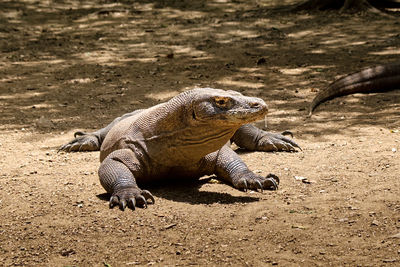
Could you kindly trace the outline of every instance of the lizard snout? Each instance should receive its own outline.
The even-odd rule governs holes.
[[[268,110],[268,106],[263,102],[259,101],[253,101],[255,102],[251,102],[249,106],[250,106],[250,108],[262,110],[265,112],[269,111]]]

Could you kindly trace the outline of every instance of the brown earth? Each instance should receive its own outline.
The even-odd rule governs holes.
[[[249,1],[245,0],[183,1],[0,1],[0,150],[0,265],[47,266],[117,266],[146,265],[257,266],[268,265],[291,266],[395,266],[400,264],[400,91],[338,98],[319,107],[312,119],[306,118],[307,108],[316,92],[340,76],[368,66],[395,61],[400,58],[399,19],[369,14],[309,13],[284,12],[282,8],[297,1]],[[241,91],[245,94],[262,97],[269,105],[268,128],[273,131],[291,130],[304,151],[296,153],[240,153],[250,168],[262,174],[273,172],[281,177],[281,186],[277,192],[240,192],[227,185],[205,180],[195,184],[166,184],[148,189],[155,195],[156,204],[144,209],[122,211],[108,208],[108,198],[97,179],[98,153],[57,153],[57,147],[71,139],[74,131],[99,129],[117,116],[135,109],[148,107],[195,86],[208,86]],[[294,177],[306,177],[310,183],[302,182]]]

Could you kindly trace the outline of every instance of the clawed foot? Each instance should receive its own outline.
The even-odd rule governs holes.
[[[89,134],[82,132],[76,132],[74,135],[75,139],[66,144],[65,144],[58,149],[58,151],[72,152],[83,151],[98,151],[100,148],[99,141],[97,137],[95,135]]]
[[[138,188],[124,188],[113,193],[110,199],[109,203],[109,207],[112,208],[118,205],[121,210],[125,210],[127,206],[133,210],[135,210],[135,207],[147,208],[149,198],[151,200],[153,205],[155,202],[155,200],[153,196],[150,192],[146,190],[142,190]]]
[[[259,150],[266,151],[287,151],[292,152],[296,151],[297,148],[301,150],[300,146],[294,141],[291,139],[284,136],[285,135],[293,135],[290,131],[286,131],[281,134],[275,133],[266,132],[268,133],[259,139],[258,144]]]
[[[277,190],[278,188],[279,183],[279,179],[276,175],[272,174],[269,174],[265,177],[259,176],[252,173],[247,177],[243,177],[238,180],[237,183],[234,183],[234,187],[240,190],[247,191],[248,189],[262,192],[264,190]]]

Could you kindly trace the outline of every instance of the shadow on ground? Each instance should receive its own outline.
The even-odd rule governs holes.
[[[307,113],[307,108],[316,90],[321,89],[340,75],[356,71],[363,67],[396,60],[400,38],[395,30],[398,20],[380,17],[362,16],[355,19],[349,15],[338,15],[334,13],[294,13],[273,10],[279,5],[274,1],[256,6],[251,2],[224,3],[216,1],[179,2],[171,1],[138,1],[134,3],[123,1],[107,4],[92,2],[73,1],[68,3],[54,2],[50,5],[44,5],[39,1],[27,4],[26,2],[1,2],[0,49],[2,53],[0,67],[0,102],[2,109],[1,128],[18,130],[22,128],[45,132],[56,132],[77,128],[97,128],[123,113],[157,104],[184,90],[197,86],[210,86],[238,90],[246,94],[260,96],[270,103],[274,122],[269,125],[280,130],[280,125],[295,128],[300,126]],[[362,126],[373,122],[381,126],[387,113],[398,113],[398,93],[387,93],[385,97],[368,96],[339,107],[341,114],[351,113],[352,119],[348,126]],[[335,133],[314,123],[311,132],[323,135]],[[338,107],[326,108],[329,117],[334,117]]]
[[[155,196],[174,201],[188,203],[193,205],[206,204],[213,204],[217,203],[224,204],[247,203],[258,201],[260,199],[256,197],[242,196],[233,196],[229,193],[205,191],[200,191],[200,187],[210,181],[210,179],[202,179],[197,181],[179,181],[169,180],[166,182],[162,182],[156,185],[147,185],[143,188],[147,189]],[[100,194],[96,196],[102,200],[109,201],[111,195],[107,194]]]

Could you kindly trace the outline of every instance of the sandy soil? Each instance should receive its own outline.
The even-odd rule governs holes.
[[[312,119],[306,118],[307,107],[315,94],[336,78],[364,67],[398,60],[400,56],[399,19],[367,14],[346,15],[333,12],[307,13],[285,12],[278,8],[296,1],[106,1],[1,1],[0,6],[0,186],[0,266],[129,266],[133,265],[180,266],[259,266],[268,265],[291,266],[395,266],[400,264],[400,91],[338,98],[319,107]],[[261,193],[237,191],[229,186],[204,180],[195,184],[167,184],[149,189],[155,196],[157,204],[131,212],[108,208],[108,198],[97,179],[98,153],[57,153],[57,148],[71,139],[74,131],[99,129],[117,116],[132,110],[152,106],[196,85],[236,90],[263,98],[271,109],[266,123],[270,131],[291,130],[304,151],[296,153],[240,153],[251,169],[263,174],[273,172],[281,177],[281,185],[278,191]],[[300,182],[295,176],[306,177],[310,183]]]

